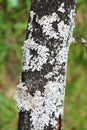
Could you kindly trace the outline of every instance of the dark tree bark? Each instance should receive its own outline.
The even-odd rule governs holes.
[[[30,20],[27,31],[26,40],[24,41],[23,50],[23,65],[22,69],[21,80],[17,88],[15,96],[15,99],[17,103],[17,106],[19,110],[19,115],[18,130],[62,130],[63,128],[63,116],[64,104],[64,100],[66,81],[66,72],[68,53],[69,48],[70,44],[73,40],[73,36],[72,35],[74,25],[75,5],[75,1],[73,0],[32,0],[32,4],[30,14]]]

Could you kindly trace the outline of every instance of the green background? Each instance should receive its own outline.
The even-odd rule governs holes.
[[[17,114],[17,110],[14,100],[13,102],[13,97],[15,90],[16,87],[19,81],[21,69],[22,52],[21,48],[25,39],[28,18],[30,5],[30,0],[0,0],[0,130],[17,130],[17,118],[18,120]],[[87,50],[80,44],[75,43],[71,45],[69,53],[68,65],[67,74],[67,83],[65,100],[64,125],[64,130],[87,130]],[[83,38],[87,39],[87,0],[77,0],[76,2],[77,6],[76,11],[77,14],[75,19],[76,27],[74,30],[74,36],[82,37]]]

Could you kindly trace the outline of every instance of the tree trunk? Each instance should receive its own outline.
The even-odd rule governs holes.
[[[68,52],[70,44],[73,40],[73,36],[72,35],[74,25],[75,5],[75,1],[73,0],[32,0],[32,4],[30,14],[30,21],[28,27],[26,39],[24,42],[23,49],[23,65],[22,70],[21,79],[16,91],[15,98],[19,111],[19,115],[18,130],[62,130],[63,128],[63,123],[64,99],[66,83],[66,72],[67,62]]]

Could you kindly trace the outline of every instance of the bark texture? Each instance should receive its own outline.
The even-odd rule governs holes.
[[[62,130],[63,113],[64,105],[64,100],[66,81],[66,72],[68,53],[69,48],[70,44],[73,40],[72,34],[74,25],[75,5],[75,1],[73,0],[32,0],[32,4],[30,14],[30,21],[28,26],[26,40],[24,41],[23,50],[23,65],[22,70],[21,79],[16,91],[15,98],[19,112],[19,119],[18,130]]]

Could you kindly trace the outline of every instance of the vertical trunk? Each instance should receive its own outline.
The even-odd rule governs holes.
[[[73,39],[72,35],[74,24],[75,5],[75,1],[73,0],[32,0],[32,4],[30,14],[30,21],[27,32],[26,40],[24,41],[23,50],[23,65],[22,69],[21,80],[17,88],[15,96],[15,99],[17,103],[17,106],[19,110],[19,119],[18,130],[62,130],[63,111],[64,107],[64,100],[66,81],[66,75],[67,59],[69,47]]]

